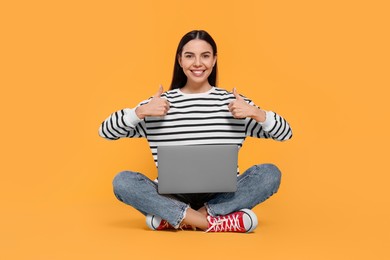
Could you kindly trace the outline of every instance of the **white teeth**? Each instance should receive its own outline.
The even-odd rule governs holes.
[[[201,75],[203,72],[204,71],[191,71],[196,75]]]

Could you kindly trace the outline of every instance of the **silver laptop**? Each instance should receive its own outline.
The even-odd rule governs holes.
[[[185,146],[158,146],[158,191],[160,194],[205,193],[234,192],[237,190],[237,176],[238,154],[238,145],[189,145]]]

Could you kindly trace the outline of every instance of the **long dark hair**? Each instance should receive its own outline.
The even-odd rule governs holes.
[[[176,53],[175,58],[174,68],[172,81],[170,89],[174,89],[184,87],[187,81],[187,78],[182,69],[178,61],[178,57],[181,55],[183,47],[187,43],[192,40],[197,39],[203,40],[209,43],[212,47],[214,57],[217,53],[217,47],[215,42],[211,36],[207,32],[203,30],[194,30],[184,35],[179,43]],[[209,84],[212,86],[216,86],[217,80],[217,62],[216,62],[211,73],[208,78]]]

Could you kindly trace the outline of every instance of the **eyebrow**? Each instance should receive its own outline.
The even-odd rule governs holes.
[[[195,54],[192,52],[187,51],[185,52],[183,53],[185,54]],[[205,53],[210,54],[212,53],[209,51],[207,51],[200,54],[207,54]]]

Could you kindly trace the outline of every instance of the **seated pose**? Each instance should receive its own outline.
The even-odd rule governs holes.
[[[284,141],[292,138],[292,131],[287,121],[275,112],[264,110],[257,106],[249,99],[241,95],[234,89],[230,92],[216,86],[217,78],[217,46],[211,36],[204,30],[194,30],[184,35],[177,48],[172,82],[169,91],[164,92],[162,85],[153,96],[132,108],[125,108],[111,114],[99,127],[99,136],[111,140],[122,138],[146,137],[157,165],[157,146],[164,145],[236,144],[240,149],[246,136],[261,138],[271,138],[277,141]],[[129,171],[120,172],[113,180],[114,194],[120,201],[133,207],[146,216],[147,225],[153,230],[176,229],[198,229],[210,232],[251,232],[257,227],[257,217],[251,209],[276,193],[280,185],[281,173],[274,164],[259,164],[251,167],[241,174],[237,175],[237,191],[225,193],[172,194],[166,195],[158,193],[158,179],[153,181],[141,173]]]

